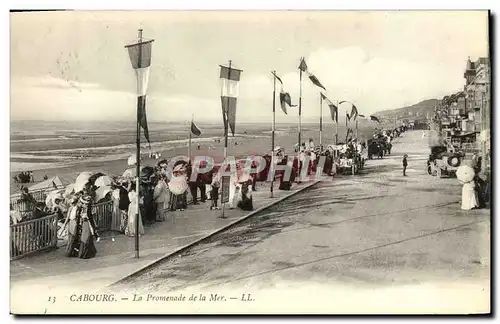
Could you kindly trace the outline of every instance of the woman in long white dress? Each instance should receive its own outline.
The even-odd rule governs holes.
[[[138,221],[136,216],[137,210],[137,193],[133,190],[128,193],[130,201],[128,212],[128,221],[127,226],[125,230],[125,235],[132,237],[135,237],[136,233],[136,221],[140,222],[139,223],[139,235],[144,235],[144,231],[142,219],[141,214],[139,208]]]
[[[163,175],[160,175],[160,178],[154,190],[154,200],[157,205],[156,214],[156,221],[159,222],[166,220],[166,210],[168,209],[169,197],[168,188]]]
[[[462,194],[462,202],[461,209],[464,210],[470,210],[479,206],[477,196],[476,198],[475,183],[476,182],[472,181],[466,183],[462,182],[460,183],[463,183]]]

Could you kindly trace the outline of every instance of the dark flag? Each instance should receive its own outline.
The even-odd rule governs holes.
[[[289,93],[281,92],[280,95],[280,101],[281,107],[284,113],[287,114],[287,110],[286,105],[287,105],[290,107],[295,107],[298,105],[292,105],[291,101],[291,97]]]
[[[380,123],[380,121],[376,116],[370,115],[370,119],[373,121]]]
[[[310,73],[309,78],[313,84],[325,90],[326,92],[326,89],[320,82],[317,77],[312,74],[311,75]]]
[[[306,72],[308,68],[304,57],[302,57],[301,60],[299,67],[298,66],[299,70],[300,70],[304,72]]]
[[[356,119],[358,115],[358,111],[355,105],[353,103],[351,113],[350,115],[353,120],[357,120]]]
[[[290,107],[296,107],[296,105],[293,105],[291,102],[291,97],[289,93],[284,91],[283,86],[283,82],[280,77],[278,77],[276,73],[272,72],[273,76],[280,82],[281,86],[280,98],[280,102],[281,108],[286,115],[287,113],[287,109],[286,105],[288,105]]]
[[[146,96],[139,96],[138,99],[138,119],[141,127],[143,128],[145,137],[148,142],[149,148],[151,148],[148,126],[146,112]]]
[[[201,135],[201,131],[195,124],[193,120],[191,123],[191,133],[196,136],[200,136]]]
[[[338,123],[338,107],[322,93],[321,94],[322,99],[326,101],[330,110],[332,121],[336,121],[334,122]]]

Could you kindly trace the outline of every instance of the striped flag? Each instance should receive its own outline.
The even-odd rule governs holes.
[[[332,103],[332,101],[327,98],[322,92],[321,95],[322,99],[326,101],[328,106],[330,109],[330,110],[332,121],[335,121],[337,124],[338,122],[338,107]]]
[[[283,82],[280,77],[277,76],[276,73],[272,72],[273,76],[279,81],[281,85],[280,98],[280,103],[282,111],[286,114],[287,114],[287,105],[290,107],[295,107],[298,105],[293,105],[291,102],[291,97],[289,93],[284,91],[283,86]]]
[[[234,137],[235,130],[236,110],[237,98],[239,94],[239,83],[242,70],[232,68],[224,66],[220,66],[221,68],[220,72],[221,88],[221,97],[224,126],[226,129],[228,124],[230,128]]]
[[[152,44],[153,40],[147,40],[139,43],[125,46],[128,50],[129,55],[132,66],[134,68],[137,80],[137,94],[138,98],[137,109],[138,118],[140,125],[144,131],[144,135],[150,147],[151,147],[147,122],[146,109],[146,98],[150,67],[151,63]]]

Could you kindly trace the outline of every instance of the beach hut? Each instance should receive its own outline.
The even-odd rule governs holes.
[[[57,176],[50,178],[41,182],[30,187],[29,186],[29,191],[36,191],[48,189],[60,189],[64,188],[64,184],[58,176]]]

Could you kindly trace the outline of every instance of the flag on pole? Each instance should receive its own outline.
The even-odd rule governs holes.
[[[221,97],[223,117],[225,128],[228,123],[230,128],[234,137],[235,130],[236,108],[237,98],[239,94],[239,83],[242,70],[231,68],[224,66],[220,66],[221,68],[220,72],[221,88]]]
[[[380,123],[380,120],[375,116],[371,115],[367,116],[360,114],[359,113],[358,117],[364,119],[371,121],[377,122]]]
[[[325,90],[326,92],[326,89],[320,82],[317,77],[312,74],[309,73],[309,78],[313,84]]]
[[[305,63],[305,58],[303,57],[302,56],[300,64],[298,68],[304,72],[307,72],[308,67],[307,66],[306,61]]]
[[[196,125],[192,119],[191,126],[191,133],[196,136],[200,136],[201,135],[201,131]]]
[[[286,114],[287,114],[287,109],[286,105],[288,105],[290,107],[295,107],[298,105],[293,105],[291,102],[291,97],[289,93],[284,91],[283,84],[283,82],[280,77],[277,76],[276,73],[272,72],[273,76],[279,81],[281,85],[280,98],[280,103],[282,111]]]
[[[355,120],[359,114],[358,113],[357,107],[353,104],[351,103],[352,106],[351,113],[346,115],[349,121],[352,119]],[[347,102],[349,101],[343,101],[339,102],[339,105],[343,103]]]
[[[287,114],[287,109],[286,105],[288,105],[290,107],[295,107],[298,105],[293,105],[291,102],[291,97],[289,93],[281,92],[280,95],[280,102],[282,111],[286,114]]]
[[[129,55],[132,66],[134,68],[137,80],[138,111],[137,113],[139,122],[144,131],[144,135],[150,147],[151,147],[147,122],[146,109],[146,100],[147,90],[151,60],[152,44],[153,40],[150,40],[126,46],[128,50]]]
[[[308,67],[305,61],[305,58],[303,57],[302,56],[301,61],[299,66],[298,69],[309,74],[309,78],[312,83],[317,86],[325,90],[326,92],[326,89],[321,83],[317,77],[308,71]]]
[[[326,101],[330,110],[332,121],[336,121],[334,122],[338,123],[338,107],[322,93],[320,93],[322,98],[322,99]]]

